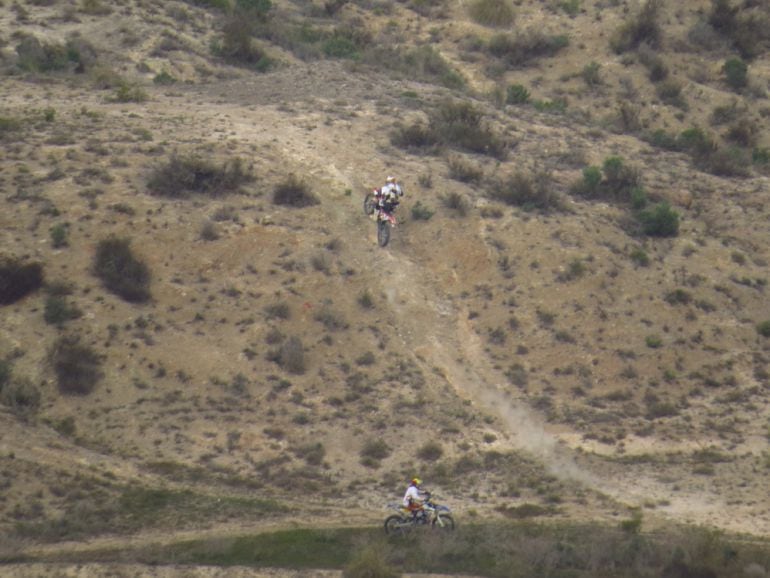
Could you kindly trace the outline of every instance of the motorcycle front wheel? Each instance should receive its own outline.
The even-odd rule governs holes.
[[[390,225],[387,220],[378,220],[377,227],[377,233],[378,243],[380,247],[384,247],[388,244],[390,237]]]
[[[453,531],[455,528],[455,523],[453,519],[449,514],[443,514],[438,516],[433,520],[432,525],[434,528],[446,531]]]
[[[398,536],[407,534],[411,528],[411,522],[399,515],[393,515],[386,518],[384,525],[385,534]]]
[[[376,204],[373,193],[367,193],[364,199],[363,206],[364,213],[368,216],[372,215],[375,210]]]

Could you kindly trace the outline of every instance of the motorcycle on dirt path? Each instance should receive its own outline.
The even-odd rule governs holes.
[[[366,194],[363,205],[364,213],[368,216],[374,216],[377,226],[377,239],[380,247],[385,247],[389,242],[391,233],[390,229],[396,225],[396,221],[395,217],[391,211],[387,211],[380,203],[374,191]]]
[[[435,504],[432,500],[430,494],[428,494],[419,511],[414,515],[400,503],[388,503],[386,507],[398,512],[387,517],[384,522],[384,529],[387,535],[402,536],[412,531],[416,526],[428,526],[432,528],[452,532],[455,528],[455,523],[450,510],[447,506]]]

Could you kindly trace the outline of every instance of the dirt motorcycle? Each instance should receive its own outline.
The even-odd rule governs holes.
[[[364,211],[367,216],[373,216],[377,224],[377,236],[379,247],[384,247],[389,243],[391,233],[390,229],[396,225],[396,220],[393,213],[393,209],[389,210],[383,204],[376,190],[366,194],[363,205]]]
[[[451,531],[455,529],[455,523],[450,510],[447,506],[435,504],[428,492],[420,510],[413,513],[400,503],[387,503],[387,508],[395,510],[397,513],[387,517],[384,522],[384,529],[387,535],[403,535],[408,533],[418,526],[429,526],[433,528]]]

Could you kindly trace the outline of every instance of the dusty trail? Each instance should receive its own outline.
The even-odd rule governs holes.
[[[641,475],[638,468],[608,467],[602,460],[583,457],[578,465],[576,450],[582,449],[581,440],[572,434],[562,435],[543,421],[530,407],[503,388],[500,373],[492,368],[484,353],[480,338],[467,322],[468,314],[446,298],[444,290],[411,259],[408,252],[391,248],[383,254],[389,262],[388,273],[382,279],[401,337],[408,349],[418,350],[425,357],[427,365],[441,368],[446,379],[460,397],[471,400],[492,414],[499,416],[506,426],[511,447],[528,452],[542,462],[552,474],[564,480],[574,481],[631,507],[664,501],[666,506],[645,515],[651,518],[716,526],[729,531],[768,535],[770,531],[770,520],[739,515],[736,506],[731,507],[720,493],[707,487],[682,489],[672,495],[671,488],[654,470]],[[435,296],[426,302],[425,295]]]

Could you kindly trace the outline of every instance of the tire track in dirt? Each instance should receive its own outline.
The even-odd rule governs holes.
[[[577,463],[575,449],[581,445],[574,435],[564,436],[572,439],[572,447],[549,429],[536,413],[505,390],[499,382],[499,372],[491,367],[478,334],[468,324],[468,312],[456,306],[422,267],[408,256],[391,249],[382,255],[388,263],[382,282],[399,334],[407,349],[418,351],[428,366],[441,367],[444,377],[461,398],[468,399],[500,418],[507,428],[508,442],[512,448],[525,451],[541,461],[550,473],[561,479],[576,482],[630,507],[642,507],[650,503],[666,503],[665,507],[645,512],[646,518],[663,522],[667,520],[716,526],[726,530],[767,535],[768,527],[759,520],[741,520],[723,496],[703,486],[681,489],[674,494],[659,472],[640,473],[638,467],[633,469],[588,458],[595,466],[589,470]],[[435,296],[426,300],[425,295]]]

